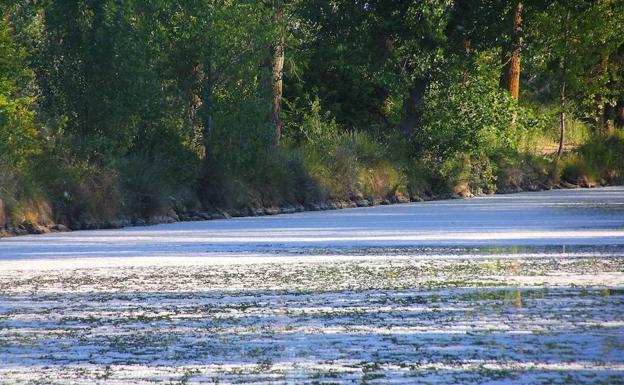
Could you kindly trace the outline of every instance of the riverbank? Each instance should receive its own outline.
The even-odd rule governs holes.
[[[194,210],[176,210],[172,208],[165,214],[151,216],[147,218],[136,217],[129,217],[103,221],[88,221],[69,224],[65,223],[56,223],[49,218],[53,216],[44,212],[50,210],[46,204],[43,208],[44,213],[38,215],[39,219],[35,220],[27,220],[17,225],[7,224],[0,226],[0,238],[33,234],[41,234],[82,230],[115,229],[136,226],[136,227],[160,224],[234,218],[239,217],[251,217],[298,213],[308,211],[322,211],[375,206],[450,199],[472,198],[484,194],[474,194],[468,190],[459,189],[456,193],[447,196],[423,195],[424,196],[413,195],[409,197],[402,194],[396,193],[385,198],[367,198],[361,197],[351,200],[329,200],[316,203],[262,207],[246,207],[239,209]],[[557,189],[593,188],[595,186],[586,182],[580,186],[563,181],[557,184],[545,184],[540,182],[525,184],[524,187],[517,186],[500,189],[496,194],[507,194],[528,191],[541,191]]]
[[[606,246],[624,245],[624,186],[591,189],[557,190],[488,196],[462,200],[445,200],[319,212],[306,212],[283,215],[235,218],[231,220],[200,221],[163,224],[148,227],[136,226],[126,228],[9,238],[0,242],[0,254],[7,259],[36,259],[115,258],[143,257],[155,261],[155,257],[241,257],[249,254],[260,255],[265,254],[275,258],[290,256],[326,255],[328,249],[331,254],[384,254],[399,252],[423,254],[417,248],[438,247],[458,247],[581,246],[585,245]]]

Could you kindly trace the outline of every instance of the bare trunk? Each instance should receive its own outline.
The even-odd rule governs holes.
[[[402,117],[398,127],[403,136],[409,138],[415,133],[420,126],[422,117],[422,106],[428,82],[425,78],[417,78],[407,97],[404,101],[402,109]]]
[[[2,199],[0,199],[0,230],[6,227],[7,222],[6,217],[4,206],[4,203]]]
[[[200,156],[202,159],[206,157],[206,148],[208,148],[209,137],[213,130],[213,96],[215,84],[215,80],[212,56],[213,54],[213,41],[211,40],[208,46],[207,54],[201,69],[202,78],[201,79],[201,108],[199,112],[199,115],[201,119],[201,140],[202,144]]]
[[[602,96],[602,94],[597,94],[593,97],[596,102],[595,125],[608,131],[612,128],[615,120],[615,106],[611,104],[611,102],[604,103]],[[595,75],[596,78],[607,76],[607,72],[609,68],[609,54],[603,54],[599,63],[596,68]],[[606,86],[609,87],[610,83],[609,81]]]
[[[203,124],[203,112],[205,101],[201,92],[203,85],[205,76],[203,66],[197,62],[193,67],[190,75],[186,84],[187,89],[188,105],[185,116],[186,124],[192,132],[192,147],[202,160],[205,156],[205,147],[204,136],[205,128]]]
[[[213,68],[210,56],[208,62],[204,64],[204,69],[205,79],[203,89],[203,108],[202,113],[204,132],[204,143],[206,144],[209,136],[213,130],[213,118],[212,113],[213,97],[214,79]]]
[[[568,77],[568,56],[569,28],[570,12],[568,11],[565,22],[564,45],[565,49],[561,64],[560,97],[560,131],[559,146],[557,154],[557,160],[559,160],[564,150],[565,133],[566,113],[566,81]]]
[[[279,37],[272,47],[271,51],[272,65],[272,74],[271,78],[272,90],[272,122],[274,129],[274,135],[275,145],[279,145],[282,132],[283,123],[281,119],[281,113],[283,89],[283,72],[285,53],[284,35],[282,31]],[[274,0],[274,11],[275,9],[274,21],[281,25],[283,22],[283,0]]]
[[[562,82],[561,88],[560,101],[560,130],[559,145],[557,155],[558,160],[561,156],[564,150],[565,132],[566,115],[565,112],[565,93],[566,83]]]
[[[521,31],[522,27],[522,17],[523,5],[522,1],[517,1],[516,5],[513,10],[512,19],[512,42],[510,55],[506,58],[502,76],[501,79],[501,87],[507,90],[514,99],[518,99],[519,95],[520,76],[521,68],[521,51],[523,40]]]
[[[281,120],[281,113],[283,89],[283,77],[284,55],[284,43],[283,38],[274,46],[272,69],[272,119],[275,135],[275,144],[278,145],[280,140],[283,124]]]

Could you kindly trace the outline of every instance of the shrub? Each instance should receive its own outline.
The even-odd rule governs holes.
[[[26,87],[33,75],[25,64],[27,54],[13,41],[13,32],[7,16],[0,11],[0,200],[4,200],[9,218],[16,216],[23,216],[26,204],[20,206],[20,201],[34,199],[39,193],[35,182],[29,176],[29,172],[33,158],[39,154],[41,145],[38,131],[35,124],[35,114],[31,107],[35,98],[29,97]]]
[[[453,158],[446,161],[442,164],[440,173],[442,177],[446,182],[446,190],[443,185],[440,193],[451,192],[463,196],[474,194],[492,193],[495,192],[495,185],[496,177],[494,169],[495,167],[487,156],[480,154],[458,154]]]
[[[81,222],[85,221],[92,221],[100,223],[111,220],[118,216],[121,204],[121,196],[119,190],[117,175],[110,171],[94,171],[83,175],[75,188],[71,203],[71,216]]]
[[[163,176],[162,163],[139,155],[133,155],[126,158],[120,168],[120,183],[124,198],[124,211],[129,214],[135,214],[144,218],[163,213],[168,209],[168,196],[171,192],[167,181]]]
[[[472,154],[483,153],[490,155],[488,151],[493,149],[506,148],[516,150],[525,137],[542,124],[531,109],[521,107],[512,99],[508,93],[500,89],[497,76],[492,72],[497,67],[491,63],[492,58],[480,58],[476,61],[474,70],[466,74],[451,67],[439,81],[431,85],[426,96],[421,129],[417,131],[413,139],[417,155],[445,160],[452,159],[458,154]]]
[[[440,188],[444,183],[441,182],[441,177],[438,173],[432,172],[433,170],[423,161],[414,160],[405,168],[406,172],[406,188],[411,198],[412,197],[419,197],[421,198],[434,195],[434,192],[442,189],[446,191],[446,187]]]
[[[491,159],[497,165],[496,170],[496,189],[500,192],[509,192],[536,188],[540,185],[544,185],[548,184],[551,174],[553,165],[550,159],[528,153],[521,153],[506,150],[497,152]]]
[[[585,159],[587,163],[587,167],[591,168],[597,176],[612,184],[624,182],[624,132],[618,131],[609,135],[600,135],[602,134],[593,135],[586,143],[579,147],[578,151],[579,155]]]
[[[569,183],[580,185],[589,185],[594,184],[596,180],[596,176],[595,172],[585,159],[576,155],[571,155],[562,161],[561,174],[561,179]]]
[[[281,148],[276,148],[257,154],[257,158],[252,159],[254,166],[246,169],[236,168],[225,169],[213,166],[219,162],[207,162],[203,183],[201,187],[203,203],[208,207],[219,208],[233,208],[238,209],[246,207],[274,206],[285,204],[306,204],[321,200],[321,194],[315,181],[309,174],[309,170],[304,163],[302,154],[298,151]]]
[[[114,170],[101,168],[87,162],[73,161],[65,154],[53,153],[47,150],[36,161],[30,174],[36,179],[42,191],[41,195],[45,197],[51,201],[56,222],[64,223],[70,225],[77,225],[81,223],[103,223],[114,219],[121,213],[123,206],[122,191],[120,190],[118,173]]]
[[[386,148],[379,142],[373,139],[370,135],[365,132],[355,131],[341,133],[337,139],[337,146],[347,149],[352,152],[359,163],[367,165],[373,165],[384,161],[386,157]]]
[[[372,198],[382,198],[391,196],[398,192],[407,192],[404,181],[405,179],[400,171],[394,166],[387,162],[379,162],[374,166],[361,168],[357,178],[360,192],[364,196]]]
[[[260,202],[256,202],[266,206],[271,206],[283,204],[290,204],[299,203],[304,204],[319,200],[319,192],[302,161],[300,154],[296,151],[291,151],[287,149],[270,149],[255,162],[251,178],[247,178],[250,186],[252,190],[259,193]]]
[[[405,179],[400,167],[388,160],[387,150],[385,146],[365,132],[355,131],[335,134],[333,140],[320,140],[305,145],[302,149],[302,160],[309,174],[314,180],[323,196],[336,199],[354,199],[361,196],[372,198],[384,198],[400,190],[407,191]]]

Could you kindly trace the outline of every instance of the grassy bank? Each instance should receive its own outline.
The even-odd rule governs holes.
[[[365,133],[343,133],[325,142],[261,153],[251,160],[257,165],[249,173],[247,168],[234,169],[201,168],[202,176],[187,184],[177,184],[162,171],[167,168],[156,163],[149,167],[133,167],[133,162],[146,162],[131,159],[117,170],[99,170],[80,166],[60,168],[44,159],[34,165],[30,177],[14,175],[11,184],[3,184],[3,197],[0,206],[0,224],[3,236],[54,231],[107,228],[180,221],[215,219],[236,216],[270,215],[308,210],[320,210],[472,196],[486,194],[621,184],[624,176],[624,135],[618,132],[610,135],[594,135],[566,152],[557,160],[555,154],[502,150],[489,156],[459,153],[440,164],[434,164],[429,160],[413,160],[398,147],[383,145]]]

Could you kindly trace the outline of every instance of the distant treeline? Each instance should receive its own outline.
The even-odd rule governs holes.
[[[378,202],[577,185],[622,182],[624,165],[624,2],[620,0],[427,0],[411,1],[371,0],[152,0],[3,0],[0,13],[0,227],[58,222],[75,228],[108,223],[117,218],[153,219],[166,213],[224,209],[248,210],[287,205],[309,205],[335,200]]]

